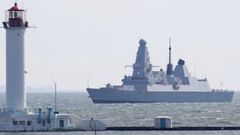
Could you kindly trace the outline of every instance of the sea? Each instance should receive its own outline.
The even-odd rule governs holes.
[[[154,126],[154,118],[157,116],[171,116],[173,119],[173,126],[229,126],[240,126],[240,92],[236,92],[234,96],[233,102],[229,103],[154,103],[132,104],[128,103],[122,104],[93,104],[93,103],[86,92],[66,92],[62,93],[57,93],[57,110],[60,112],[69,113],[81,119],[97,119],[103,121],[108,127],[119,126]],[[95,134],[100,135],[240,135],[240,131],[100,131]],[[54,93],[27,93],[27,105],[30,111],[35,111],[39,107],[46,109],[50,107],[54,108]],[[52,135],[95,135],[94,132],[73,131],[75,132],[30,132],[26,133],[20,132],[8,133],[0,132],[0,135],[10,135],[14,134],[25,135],[43,135],[47,134]],[[0,105],[5,106],[5,93],[0,93]]]

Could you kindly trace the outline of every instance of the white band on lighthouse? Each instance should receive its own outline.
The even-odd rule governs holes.
[[[24,84],[24,72],[25,68],[24,65],[24,38],[25,28],[10,28],[6,30],[6,74],[6,79],[7,87],[6,91],[7,101],[7,110],[10,111],[24,111],[26,107],[26,96]]]

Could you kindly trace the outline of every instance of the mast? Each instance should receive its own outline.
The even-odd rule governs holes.
[[[171,38],[169,38],[169,64],[171,64]]]
[[[57,112],[57,84],[55,82],[54,86],[55,90],[55,112]]]
[[[169,62],[167,66],[167,75],[169,75],[173,74],[173,65],[171,63],[172,57],[171,50],[172,52],[171,43],[171,38],[169,38]]]

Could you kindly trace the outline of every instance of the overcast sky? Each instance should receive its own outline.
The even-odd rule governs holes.
[[[28,21],[31,26],[36,26],[36,29],[28,29],[26,33],[26,69],[28,73],[26,77],[26,85],[35,87],[52,85],[56,81],[60,89],[85,89],[89,78],[90,87],[101,87],[109,82],[112,84],[121,84],[121,80],[125,73],[129,75],[132,71],[131,68],[124,69],[124,65],[133,64],[138,46],[138,41],[142,38],[146,40],[153,65],[159,65],[166,70],[168,55],[168,38],[172,37],[173,61],[175,65],[180,57],[185,60],[190,72],[200,78],[207,77],[212,88],[219,88],[222,81],[224,88],[233,89],[240,89],[240,83],[240,40],[240,0],[18,0],[19,6],[28,10]],[[5,85],[5,29],[0,29],[0,85]],[[0,3],[0,18],[3,22],[5,15],[5,10],[10,8],[15,1],[13,0],[2,0]]]

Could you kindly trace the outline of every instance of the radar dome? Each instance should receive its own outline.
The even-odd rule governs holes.
[[[185,63],[185,61],[181,59],[179,59],[178,64],[179,65],[184,65]]]
[[[140,39],[139,44],[145,46],[147,44],[145,40],[144,39]]]

